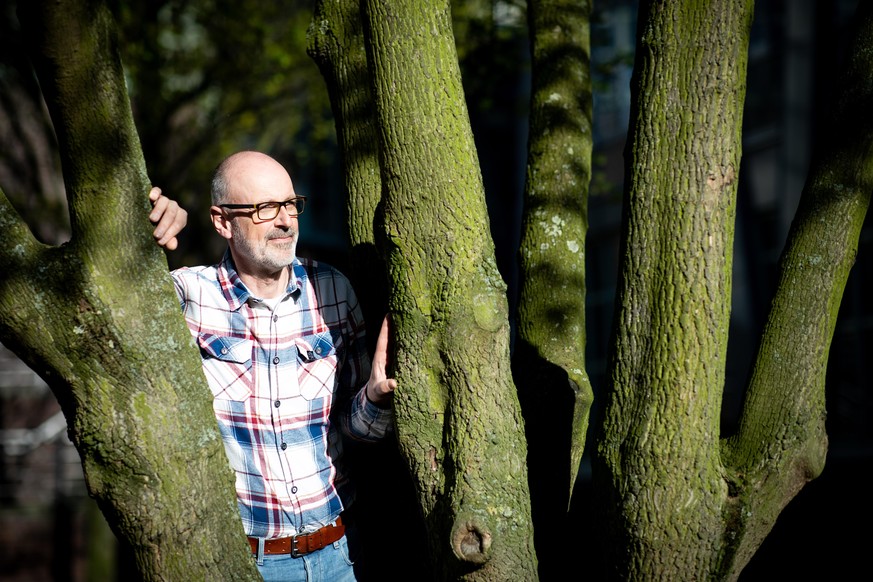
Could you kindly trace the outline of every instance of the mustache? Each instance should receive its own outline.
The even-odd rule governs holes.
[[[266,235],[266,239],[269,240],[277,238],[282,238],[290,236],[296,236],[297,230],[291,227],[285,228],[281,228],[277,227],[272,230]]]

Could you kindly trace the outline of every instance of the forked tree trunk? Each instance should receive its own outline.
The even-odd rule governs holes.
[[[40,244],[0,193],[0,227],[4,234],[0,258],[0,339],[50,385],[66,416],[69,435],[81,455],[88,488],[121,541],[131,547],[144,580],[260,580],[249,556],[235,501],[232,473],[228,467],[198,356],[180,314],[164,256],[153,241],[147,217],[149,184],[130,110],[110,12],[101,1],[19,2],[21,22],[33,43],[31,52],[57,133],[71,213],[72,240],[57,249]]]
[[[316,3],[308,33],[309,52],[325,79],[334,116],[346,191],[347,226],[351,248],[348,275],[352,280],[370,330],[377,330],[386,313],[389,295],[388,279],[378,246],[385,237],[376,238],[376,231],[385,221],[379,209],[382,193],[379,161],[377,123],[373,90],[366,56],[360,4],[357,0],[321,0]],[[359,559],[358,570],[369,579],[428,579],[434,569],[428,558],[425,527],[414,488],[405,462],[398,451],[396,440],[390,437],[379,443],[356,447],[348,453],[346,462],[356,483],[357,494],[354,506],[362,541],[363,558]],[[367,336],[372,341],[376,335],[371,333]]]
[[[738,434],[720,442],[718,433],[728,327],[734,212],[751,1],[685,3],[678,0],[647,3],[641,14],[627,174],[623,264],[618,305],[617,338],[611,359],[611,391],[599,442],[599,460],[595,473],[608,534],[603,539],[611,577],[620,580],[736,580],[790,499],[823,469],[827,446],[824,422],[824,385],[827,355],[841,298],[873,187],[873,131],[868,113],[873,102],[870,82],[871,9],[865,5],[860,38],[853,51],[848,84],[837,104],[830,138],[822,142],[780,265],[781,278],[749,386]]]
[[[873,192],[873,94],[870,72],[873,68],[873,4],[861,2],[859,6],[845,69],[836,88],[825,133],[817,140],[808,178],[780,261],[778,285],[752,373],[737,434],[723,442],[724,462],[729,469],[731,493],[725,522],[733,535],[723,554],[724,569],[730,579],[737,577],[773,526],[780,512],[808,481],[821,474],[827,451],[825,396],[828,355],[845,287],[858,250],[859,239]]]
[[[617,301],[616,338],[610,362],[611,382],[599,444],[599,464],[594,468],[601,499],[596,505],[605,515],[604,553],[608,555],[611,576],[618,580],[717,580],[728,526],[725,519],[731,494],[720,457],[719,428],[731,294],[731,262],[749,32],[752,15],[752,0],[667,1],[642,3],[640,15],[626,163],[622,261]]]

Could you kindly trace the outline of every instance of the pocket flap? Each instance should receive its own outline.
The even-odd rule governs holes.
[[[250,361],[252,358],[253,341],[249,339],[223,336],[212,334],[200,334],[198,337],[198,343],[201,349],[210,356],[220,360],[232,362],[244,363]]]
[[[322,333],[301,337],[294,341],[300,358],[304,362],[312,362],[334,355],[336,349],[329,333]]]

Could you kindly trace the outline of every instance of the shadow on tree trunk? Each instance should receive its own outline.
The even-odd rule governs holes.
[[[427,538],[424,523],[409,473],[397,447],[396,439],[392,436],[379,443],[349,443],[346,454],[352,479],[358,493],[352,512],[354,516],[362,557],[356,561],[356,574],[359,582],[381,582],[393,580],[428,580],[432,578],[430,558],[427,553]]]
[[[528,446],[528,463],[534,537],[541,582],[567,580],[567,573],[576,571],[581,567],[579,559],[584,559],[587,571],[589,558],[579,554],[585,546],[580,541],[591,529],[587,518],[589,509],[585,502],[590,496],[585,490],[591,485],[577,480],[571,509],[570,504],[570,448],[575,398],[567,373],[560,367],[541,357],[533,346],[519,339],[512,357],[513,376],[519,395]]]

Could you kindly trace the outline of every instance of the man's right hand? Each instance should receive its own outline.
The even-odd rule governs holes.
[[[149,193],[149,198],[153,206],[149,219],[156,227],[153,234],[158,245],[169,250],[175,250],[178,245],[176,235],[187,225],[187,212],[177,202],[162,195],[160,188],[154,186]]]

